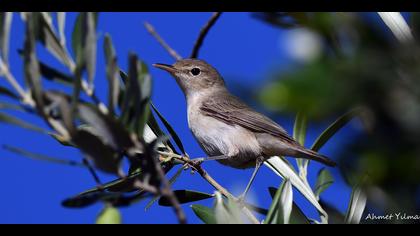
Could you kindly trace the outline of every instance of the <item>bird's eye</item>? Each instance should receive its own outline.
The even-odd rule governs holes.
[[[196,76],[200,74],[201,72],[199,68],[195,68],[191,69],[191,74],[194,76]]]

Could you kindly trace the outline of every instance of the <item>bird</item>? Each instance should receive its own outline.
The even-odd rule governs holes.
[[[281,126],[266,116],[254,110],[234,95],[228,91],[224,80],[216,68],[202,59],[178,59],[173,65],[158,63],[153,64],[153,66],[168,72],[176,81],[185,96],[187,107],[188,126],[198,143],[211,160],[216,160],[222,164],[233,168],[242,169],[255,168],[250,180],[240,198],[244,199],[260,167],[265,161],[274,156],[286,156],[313,160],[332,167],[337,164],[327,157],[304,147],[290,136]]]

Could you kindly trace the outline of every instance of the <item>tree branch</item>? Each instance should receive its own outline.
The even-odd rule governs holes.
[[[149,33],[155,38],[158,42],[169,54],[171,56],[176,60],[181,60],[182,58],[175,50],[170,47],[156,31],[153,26],[149,23],[148,22],[144,22],[144,25]]]
[[[201,47],[203,43],[204,39],[208,33],[211,28],[215,23],[220,16],[221,14],[221,12],[215,12],[208,21],[205,26],[201,29],[198,37],[194,45],[193,49],[191,53],[190,58],[197,58],[198,56],[199,50]]]
[[[167,153],[159,151],[158,152],[158,153],[165,156],[174,158],[177,160],[181,161],[189,166],[193,169],[197,171],[203,179],[204,179],[209,183],[218,191],[223,195],[228,198],[230,198],[236,201],[240,200],[234,196],[228,191],[209,175],[201,165],[201,163],[190,159],[184,156],[179,155],[171,153]],[[256,224],[260,224],[259,220],[255,217],[249,209],[243,204],[241,204],[244,213],[252,223]]]

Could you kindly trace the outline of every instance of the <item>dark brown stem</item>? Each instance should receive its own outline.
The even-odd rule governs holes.
[[[156,169],[160,177],[162,182],[163,188],[161,191],[162,195],[166,197],[171,203],[173,207],[178,219],[181,224],[186,224],[187,222],[186,217],[180,205],[178,200],[173,192],[171,188],[171,186],[165,175],[164,171],[163,171],[161,166],[160,163],[156,162]]]
[[[149,33],[155,38],[158,42],[169,54],[171,56],[176,60],[181,60],[182,58],[175,50],[170,47],[156,31],[153,26],[149,23],[148,22],[144,22],[144,25]]]
[[[200,49],[203,43],[204,39],[208,33],[211,28],[215,23],[220,16],[221,14],[221,12],[215,12],[208,21],[205,26],[201,29],[198,37],[194,45],[190,58],[197,58],[199,53],[199,49]]]

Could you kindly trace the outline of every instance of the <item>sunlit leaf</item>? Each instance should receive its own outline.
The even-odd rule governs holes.
[[[10,35],[10,31],[12,20],[13,13],[11,12],[1,12],[0,15],[0,50],[1,54],[0,54],[3,61],[7,66],[8,64],[9,45]]]
[[[196,204],[192,204],[191,207],[196,216],[202,220],[205,224],[217,224],[216,218],[215,215],[214,210],[205,206],[200,205]]]
[[[24,46],[24,63],[25,79],[31,91],[31,93],[36,103],[38,111],[43,115],[43,108],[42,87],[39,64],[36,56],[35,49],[35,34],[40,34],[40,32],[35,32],[37,21],[39,16],[34,13],[29,13],[26,28],[26,34]],[[43,30],[38,28],[37,30]]]
[[[101,211],[97,218],[96,223],[97,224],[121,224],[122,222],[122,217],[120,212],[117,208],[110,206],[105,206]]]
[[[287,179],[282,182],[274,197],[266,218],[263,222],[269,224],[275,223],[288,224],[292,210],[293,202],[293,193],[291,183]]]
[[[96,52],[97,48],[96,37],[96,23],[97,25],[95,13],[89,12],[86,16],[86,21],[87,19],[86,25],[87,29],[85,43],[85,48],[84,48],[86,56],[86,64],[88,75],[89,86],[92,90],[94,81],[96,66]]]
[[[324,168],[322,168],[318,173],[317,180],[314,191],[315,192],[315,196],[319,199],[321,193],[327,189],[332,183],[333,185],[334,180],[332,176],[328,170]]]
[[[292,168],[292,167],[280,158],[278,157],[273,157],[264,163],[278,175],[284,179],[288,179],[291,183],[299,192],[303,194],[303,195],[321,214],[321,219],[327,220],[327,214],[322,208],[313,192],[301,179]]]
[[[57,12],[57,18],[59,34],[60,38],[60,42],[63,47],[65,47],[66,43],[65,31],[66,13],[67,12]]]
[[[367,197],[362,188],[362,187],[366,180],[365,176],[360,182],[360,183],[353,187],[352,193],[351,194],[351,198],[348,207],[345,219],[346,224],[359,224],[366,206],[367,198]]]
[[[61,43],[54,31],[52,24],[48,22],[48,20],[44,14],[40,13],[36,13],[34,15],[38,30],[36,37],[47,49],[47,50],[66,66],[71,67],[72,61],[67,52]]]
[[[215,203],[215,214],[216,222],[219,224],[239,224],[243,223],[241,218],[240,216],[240,212],[239,207],[230,200],[228,199],[228,204],[225,204],[223,200],[222,195],[218,192],[215,193],[216,198]]]
[[[298,205],[294,202],[293,203],[292,210],[289,223],[292,224],[310,224],[310,222]],[[269,187],[269,192],[271,197],[274,198],[279,188]],[[264,214],[267,215],[268,213]]]

